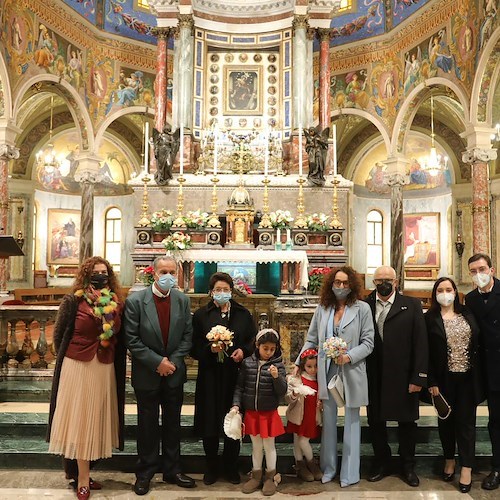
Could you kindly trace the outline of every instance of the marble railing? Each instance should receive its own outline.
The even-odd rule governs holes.
[[[47,337],[48,330],[52,333],[53,325],[59,306],[27,305],[0,305],[0,360],[6,364],[8,368],[48,368],[48,363],[45,358],[52,346],[48,344]],[[20,330],[18,324],[24,325],[24,329]],[[33,341],[36,340],[36,348]]]

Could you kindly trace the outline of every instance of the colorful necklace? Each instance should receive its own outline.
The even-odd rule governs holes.
[[[100,319],[102,323],[101,325],[102,331],[99,335],[100,343],[102,347],[107,347],[111,344],[109,339],[115,334],[113,330],[115,314],[118,307],[118,298],[115,292],[113,292],[107,288],[104,288],[100,290],[95,290],[93,294],[88,294],[86,290],[82,289],[78,290],[73,294],[77,297],[83,297],[92,308],[94,316]]]

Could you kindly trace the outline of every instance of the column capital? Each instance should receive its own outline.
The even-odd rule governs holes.
[[[181,29],[189,29],[193,34],[194,30],[194,19],[192,14],[179,14],[178,17],[178,28]]]
[[[317,28],[316,30],[318,38],[319,38],[321,43],[327,41],[329,42],[333,35],[332,30],[328,28]]]
[[[151,31],[152,35],[156,37],[158,39],[167,39],[174,34],[175,30],[175,28],[169,27],[153,27]]]
[[[77,172],[75,175],[75,180],[80,183],[84,184],[88,183],[89,184],[96,184],[102,182],[103,178],[103,177],[99,172],[95,172],[88,170],[83,170],[85,171]]]
[[[306,29],[306,31],[309,27],[308,19],[309,21],[309,19],[307,15],[294,15],[294,17],[292,23],[292,28],[294,32],[297,29]]]
[[[0,159],[5,160],[18,159],[20,155],[20,151],[17,147],[7,144],[0,144]]]
[[[389,187],[402,187],[409,184],[409,177],[405,172],[405,174],[398,172],[391,172],[385,174],[384,178],[386,183]]]
[[[473,163],[482,162],[486,163],[497,159],[497,149],[477,148],[472,148],[462,153],[462,161],[465,163]]]

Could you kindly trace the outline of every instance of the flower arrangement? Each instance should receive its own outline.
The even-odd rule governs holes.
[[[159,211],[153,212],[150,219],[150,223],[153,229],[158,232],[169,230],[172,225],[174,220],[173,214],[170,210],[162,209]]]
[[[308,287],[309,291],[313,294],[317,294],[319,291],[322,285],[325,274],[326,276],[330,272],[330,268],[326,267],[321,268],[313,268],[309,273],[309,282]]]
[[[294,220],[289,210],[276,210],[275,212],[271,212],[269,215],[272,227],[274,228],[285,229],[290,227]]]
[[[153,267],[154,266],[149,266],[144,269],[140,271],[140,277],[144,285],[148,286],[154,283],[155,279],[154,277],[155,271]]]
[[[348,348],[347,344],[343,338],[335,336],[327,339],[323,344],[323,349],[327,357],[334,360],[347,352]]]
[[[216,325],[207,333],[206,337],[211,344],[211,347],[217,348],[218,347],[223,349],[217,352],[217,360],[220,364],[224,362],[224,357],[227,356],[227,348],[233,345],[233,339],[234,335],[232,331],[221,325]]]
[[[195,229],[200,229],[206,227],[209,219],[209,214],[206,212],[201,212],[201,210],[197,210],[195,211],[188,211],[183,218],[184,222],[188,228]]]
[[[308,229],[315,231],[324,231],[328,230],[328,216],[323,213],[314,213],[307,216],[306,221]]]
[[[178,251],[187,249],[192,246],[191,238],[189,235],[179,231],[178,231],[169,235],[161,241],[167,251]]]

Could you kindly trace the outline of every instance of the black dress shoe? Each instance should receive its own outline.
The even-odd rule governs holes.
[[[498,488],[500,484],[500,472],[498,471],[492,471],[482,482],[482,488],[486,490],[494,490]]]
[[[192,488],[196,486],[195,480],[188,476],[182,473],[178,473],[172,476],[164,476],[163,479],[166,483],[175,484],[180,487],[187,488]]]
[[[377,482],[390,475],[390,471],[386,469],[382,468],[375,470],[372,474],[368,479],[369,482]]]
[[[403,478],[404,480],[409,486],[414,487],[418,487],[419,485],[419,479],[415,472],[412,470],[408,471],[403,472]]]
[[[228,470],[228,471],[224,473],[224,478],[230,483],[235,485],[240,484],[241,480],[239,472],[236,470]]]
[[[212,471],[206,471],[203,477],[203,483],[206,485],[211,485],[215,483],[218,479],[218,475],[216,472]]]
[[[471,480],[471,483],[467,484],[462,484],[464,483],[459,482],[459,491],[462,493],[467,493],[471,490],[472,482]]]
[[[150,488],[150,480],[148,479],[137,478],[135,483],[133,489],[136,494],[140,496],[145,495],[149,492]]]
[[[450,473],[443,472],[442,479],[443,477],[443,481],[448,482],[452,482],[454,479],[455,475],[455,471],[454,471]]]

